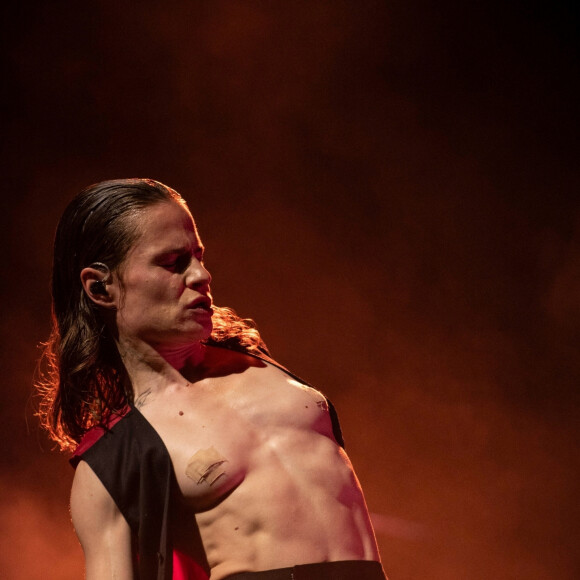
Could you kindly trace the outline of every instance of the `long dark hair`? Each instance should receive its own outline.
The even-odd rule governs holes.
[[[111,414],[132,402],[132,388],[114,339],[99,307],[88,298],[81,284],[80,271],[95,262],[105,263],[113,273],[118,270],[138,236],[138,220],[134,219],[141,210],[156,204],[170,201],[187,205],[177,192],[161,183],[150,179],[122,179],[102,182],[88,187],[73,199],[62,215],[55,234],[52,279],[52,331],[44,351],[45,367],[37,387],[40,397],[38,415],[42,424],[62,450],[73,449],[88,430],[94,426],[106,424]],[[242,350],[268,352],[252,320],[239,318],[232,309],[215,307],[213,319],[214,328],[207,344],[218,344]]]

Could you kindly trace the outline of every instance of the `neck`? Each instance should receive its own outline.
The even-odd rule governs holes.
[[[155,347],[148,344],[127,339],[120,339],[117,344],[121,358],[129,375],[132,384],[135,399],[146,391],[152,392],[162,390],[168,387],[188,384],[182,373],[187,366],[187,376],[203,375],[203,364],[205,357],[205,346],[199,342],[184,345],[160,346]]]
[[[178,370],[184,369],[185,365],[195,367],[202,364],[205,356],[205,346],[199,342],[182,345],[177,345],[169,347],[158,347],[156,351],[169,365]]]

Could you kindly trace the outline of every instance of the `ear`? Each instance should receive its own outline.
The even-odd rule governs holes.
[[[118,299],[117,284],[113,281],[113,277],[106,264],[94,263],[82,270],[80,274],[81,283],[87,296],[96,304],[104,308],[113,309],[117,307],[117,297]]]

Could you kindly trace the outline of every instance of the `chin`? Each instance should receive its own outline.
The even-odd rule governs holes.
[[[204,341],[210,337],[213,329],[213,326],[211,320],[206,324],[200,325],[195,331],[191,333],[192,339],[196,341]]]

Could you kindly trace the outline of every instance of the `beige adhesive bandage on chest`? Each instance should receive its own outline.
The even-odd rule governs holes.
[[[213,446],[209,448],[197,451],[190,459],[187,465],[185,472],[187,476],[193,480],[199,485],[206,482],[211,486],[221,477],[226,475],[224,464],[227,463],[227,459],[223,457]]]

